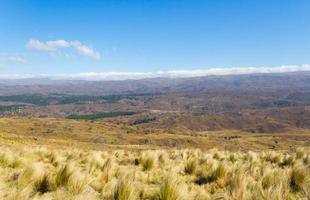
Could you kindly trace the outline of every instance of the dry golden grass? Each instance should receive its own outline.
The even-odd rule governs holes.
[[[53,150],[46,148],[26,148],[18,147],[14,148],[0,147],[0,199],[20,200],[35,199],[84,199],[129,200],[140,199],[169,200],[196,199],[200,200],[209,199],[266,199],[270,200],[277,199],[310,199],[310,153],[303,149],[298,149],[293,152],[278,152],[274,151],[258,152],[234,152],[215,150],[202,151],[197,149],[132,151],[126,150],[96,151],[88,151],[76,149],[68,150]]]
[[[99,122],[90,122],[58,119],[18,118],[0,118],[0,199],[24,200],[31,199],[55,200],[72,199],[131,200],[135,199],[166,200],[186,200],[231,199],[235,200],[244,199],[278,199],[310,199],[310,163],[309,144],[310,132],[306,129],[288,133],[270,135],[244,133],[236,131],[206,132],[188,134],[178,133],[171,133],[160,130],[146,134],[138,128]],[[211,149],[218,146],[219,150]],[[193,147],[198,149],[185,149]],[[296,149],[294,147],[305,147]]]
[[[215,148],[232,151],[265,150],[290,150],[297,146],[304,147],[309,149],[310,133],[310,129],[297,129],[290,132],[271,134],[262,134],[242,132],[233,130],[195,132],[180,132],[173,130],[153,129],[145,133],[145,129],[133,126],[103,122],[95,122],[48,118],[20,118],[0,118],[0,145],[7,146],[43,146],[51,148],[73,148],[78,147],[82,149],[95,150],[127,149],[131,150],[146,149],[197,148],[204,150]]]

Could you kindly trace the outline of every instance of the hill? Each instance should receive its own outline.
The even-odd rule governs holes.
[[[96,117],[96,120],[102,120],[114,123],[123,123],[143,127],[167,129],[173,129],[192,132],[199,131],[226,130],[236,130],[263,133],[271,133],[289,131],[298,128],[309,128],[310,110],[310,72],[300,73],[258,74],[198,77],[194,78],[177,78],[173,79],[163,78],[117,81],[77,81],[35,80],[23,80],[3,82],[0,86],[0,115],[4,117],[16,116],[23,117],[36,117],[69,118],[73,116],[81,119],[93,116],[100,116],[104,113],[108,113],[111,118],[105,117]],[[124,113],[131,113],[129,116]]]

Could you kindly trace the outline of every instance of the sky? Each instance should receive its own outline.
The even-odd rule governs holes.
[[[36,76],[41,75],[81,77],[96,77],[165,76],[185,76],[189,74],[224,74],[254,72],[279,72],[299,70],[310,70],[310,0],[304,0],[193,0],[120,0],[116,1],[71,0],[0,0],[0,77]]]

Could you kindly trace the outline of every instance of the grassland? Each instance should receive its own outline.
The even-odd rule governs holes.
[[[18,146],[23,145],[37,147],[48,146],[52,148],[70,148],[78,146],[84,149],[95,150],[126,149],[132,150],[141,149],[169,149],[174,148],[178,149],[191,148],[198,148],[202,150],[207,150],[213,148],[218,148],[219,150],[242,151],[246,151],[250,150],[255,151],[266,150],[291,151],[298,147],[310,148],[310,131],[307,129],[295,129],[290,132],[276,133],[271,134],[267,133],[253,133],[243,132],[236,130],[211,131],[195,132],[183,132],[171,129],[167,130],[165,129],[143,128],[124,124],[119,124],[97,121],[72,120],[68,119],[40,118],[29,118],[21,117],[15,118],[11,118],[0,118],[0,145],[5,146]]]
[[[203,151],[199,150],[151,150],[135,151],[123,150],[101,151],[86,151],[78,149],[64,150],[52,150],[44,148],[0,148],[0,198],[17,200],[38,199],[106,199],[124,200],[145,199],[162,200],[215,199],[310,199],[310,153],[302,149],[287,153],[282,153],[271,151],[256,153],[250,151],[246,153],[214,150]]]
[[[254,199],[278,200],[287,199],[310,199],[310,151],[309,147],[310,133],[309,129],[297,129],[290,132],[267,134],[250,133],[232,130],[206,132],[180,132],[176,130],[148,129],[135,126],[98,121],[45,118],[35,118],[18,117],[16,118],[0,118],[0,199],[11,200],[44,199],[43,200],[77,199],[135,200],[133,199],[170,200],[246,199]]]

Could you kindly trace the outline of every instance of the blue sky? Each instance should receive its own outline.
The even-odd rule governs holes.
[[[201,0],[183,0],[107,1],[99,1],[27,0],[0,0],[0,74],[62,74],[94,72],[153,72],[173,70],[189,70],[200,69],[204,70],[216,67],[250,67],[292,65],[300,65],[310,63],[310,0],[304,0]]]

